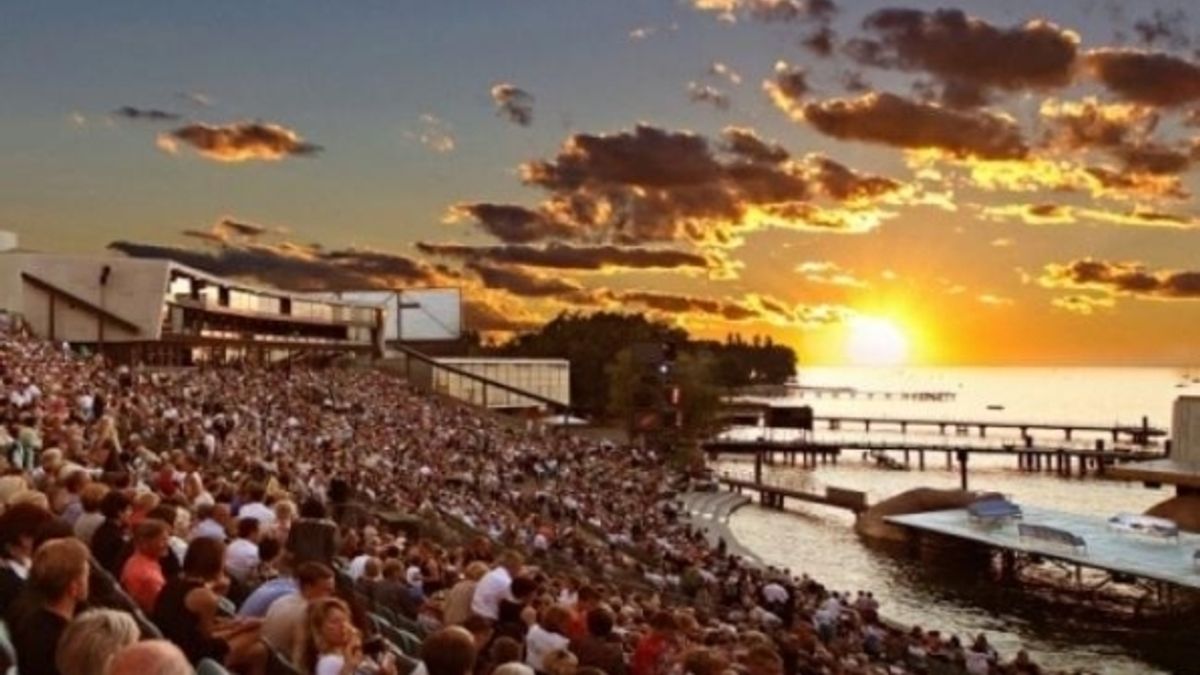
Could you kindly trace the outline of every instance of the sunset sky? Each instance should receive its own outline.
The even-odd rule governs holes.
[[[296,289],[437,286],[463,287],[467,326],[491,332],[527,329],[563,310],[647,311],[705,336],[763,333],[797,348],[802,364],[891,361],[925,364],[1200,364],[1200,66],[1200,10],[1183,3],[1092,1],[891,3],[832,0],[513,0],[142,3],[79,1],[0,4],[0,228],[18,232],[26,249],[168,257],[208,270]]]

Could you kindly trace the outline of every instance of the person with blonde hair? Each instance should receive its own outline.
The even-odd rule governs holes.
[[[119,650],[136,642],[140,636],[140,631],[136,622],[129,613],[108,609],[93,609],[78,615],[66,628],[59,640],[55,657],[55,664],[61,673],[75,675],[104,675],[112,658]]]
[[[443,620],[446,625],[460,625],[472,615],[471,604],[478,582],[488,571],[486,563],[477,560],[469,563],[464,571],[464,578],[460,580],[447,592],[443,607]]]
[[[548,675],[575,675],[578,664],[578,658],[566,649],[558,649],[544,656],[542,671]]]
[[[354,675],[364,663],[365,659],[361,634],[352,624],[350,610],[345,602],[337,598],[324,598],[310,604],[307,611],[303,635],[292,662],[308,675]],[[377,666],[377,672],[383,675],[396,675],[396,668],[391,654],[387,654]]]

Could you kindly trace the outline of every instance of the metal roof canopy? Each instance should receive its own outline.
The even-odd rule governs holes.
[[[1193,557],[1200,544],[1200,535],[1181,532],[1178,541],[1118,531],[1111,528],[1106,518],[1080,515],[1021,504],[1024,518],[998,526],[986,527],[972,523],[965,508],[885,517],[884,521],[897,525],[982,544],[998,549],[1038,555],[1087,567],[1200,590],[1200,568],[1196,568]],[[1023,523],[1047,526],[1075,534],[1085,539],[1086,549],[1075,550],[1036,539],[1019,537],[1017,523]]]

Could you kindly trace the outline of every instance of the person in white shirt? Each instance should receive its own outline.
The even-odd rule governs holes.
[[[265,496],[265,490],[261,484],[254,483],[248,487],[247,492],[248,503],[242,505],[238,511],[238,518],[255,518],[264,532],[274,529],[276,518],[274,510],[263,503]]]
[[[498,619],[501,599],[511,598],[511,587],[513,578],[521,573],[523,565],[523,557],[515,551],[507,551],[499,557],[499,564],[480,579],[473,596],[471,606],[472,612],[487,619],[494,621]]]
[[[540,620],[529,629],[525,640],[526,654],[525,663],[538,672],[545,672],[545,657],[558,650],[564,650],[568,648],[570,641],[566,636],[567,627],[571,619],[570,611],[560,605],[553,605],[545,609]]]
[[[257,541],[259,536],[260,528],[258,521],[252,518],[241,518],[238,522],[238,537],[230,543],[226,550],[225,561],[225,567],[230,576],[243,584],[260,563]]]

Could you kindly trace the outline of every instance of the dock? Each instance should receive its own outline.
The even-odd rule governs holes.
[[[1024,421],[1018,420],[981,419],[973,420],[842,415],[812,415],[813,427],[810,431],[818,431],[823,427],[830,431],[859,429],[866,433],[874,431],[896,431],[905,435],[911,430],[931,435],[936,430],[937,435],[970,436],[987,437],[989,431],[1018,431],[1021,439],[1032,438],[1032,432],[1059,432],[1064,440],[1070,441],[1080,434],[1092,434],[1111,438],[1112,444],[1127,439],[1135,445],[1149,445],[1153,440],[1168,437],[1167,430],[1149,425],[1149,419],[1143,416],[1141,424],[1088,424],[1031,420]],[[721,407],[726,419],[738,422],[760,422],[743,425],[761,427],[767,411],[773,407],[768,402],[743,400],[726,400]]]
[[[816,493],[765,483],[759,476],[754,480],[747,480],[724,476],[717,479],[719,483],[732,489],[739,496],[744,490],[757,492],[760,497],[760,503],[765,507],[781,510],[785,509],[785,500],[790,499],[848,510],[856,514],[860,513],[868,508],[867,496],[864,492],[833,487],[826,487],[824,493]]]
[[[809,438],[782,441],[717,438],[701,444],[709,458],[715,459],[721,455],[761,456],[768,465],[779,461],[804,467],[815,467],[825,464],[836,465],[843,451],[865,451],[871,453],[895,452],[902,457],[903,467],[923,469],[927,467],[927,455],[944,454],[946,469],[952,469],[954,462],[965,463],[973,455],[1015,457],[1018,470],[1054,472],[1063,476],[1095,474],[1104,475],[1110,466],[1130,462],[1163,459],[1164,452],[1153,450],[1112,449],[1099,443],[1091,448],[1036,445],[1030,440],[1023,444],[1007,444],[983,445],[974,443],[912,439],[853,439],[822,441]]]
[[[1037,507],[1022,505],[1023,518],[1000,525],[986,526],[972,523],[965,508],[885,517],[885,521],[908,529],[918,536],[933,535],[961,541],[983,547],[1000,558],[1001,569],[1013,577],[1022,567],[1052,561],[1073,568],[1075,584],[1080,584],[1082,570],[1099,571],[1107,577],[1095,590],[1109,583],[1146,582],[1161,601],[1169,605],[1173,601],[1174,589],[1200,590],[1200,570],[1192,558],[1200,545],[1200,535],[1182,532],[1177,539],[1162,540],[1112,529],[1105,518],[1070,513]],[[1022,538],[1018,531],[1018,523],[1043,526],[1072,534],[1082,539],[1085,545],[1077,547],[1064,546],[1033,538]]]

